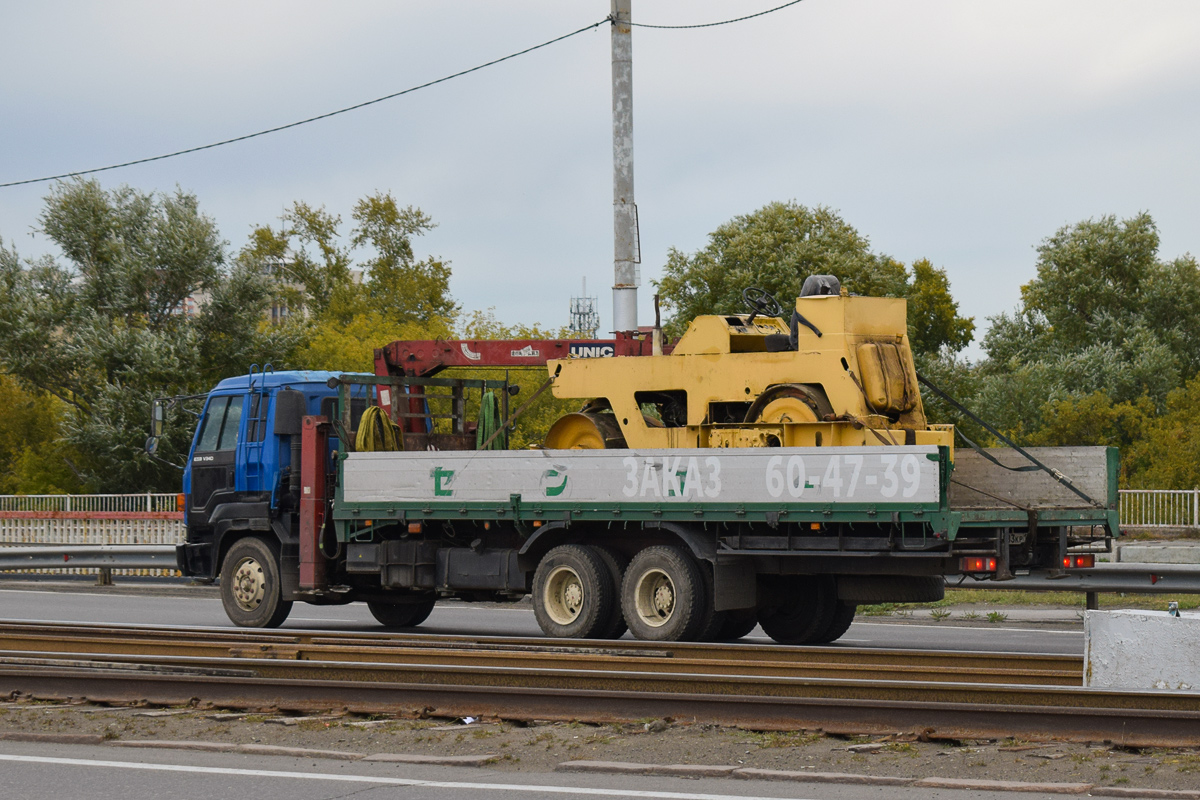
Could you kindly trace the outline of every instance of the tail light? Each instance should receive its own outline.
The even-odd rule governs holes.
[[[1093,568],[1095,564],[1095,556],[1092,554],[1079,554],[1077,555],[1068,555],[1063,557],[1062,562],[1063,568]]]
[[[966,573],[976,573],[995,572],[997,568],[997,561],[995,557],[968,556],[960,559],[960,571]]]

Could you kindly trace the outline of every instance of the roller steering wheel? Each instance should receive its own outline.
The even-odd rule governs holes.
[[[752,324],[756,316],[773,317],[781,317],[783,313],[783,308],[774,296],[765,290],[759,287],[750,286],[743,290],[742,297],[751,313],[747,324]]]

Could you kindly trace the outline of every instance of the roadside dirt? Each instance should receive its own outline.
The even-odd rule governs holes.
[[[0,734],[94,734],[109,740],[168,740],[270,745],[355,752],[363,754],[492,755],[488,768],[520,772],[548,772],[566,760],[595,760],[661,764],[732,765],[757,768],[922,778],[943,777],[1020,781],[1086,783],[1131,788],[1200,789],[1200,749],[1133,751],[1101,744],[1005,741],[924,742],[882,737],[837,738],[816,732],[761,732],[658,720],[620,725],[536,722],[528,725],[482,720],[465,725],[461,719],[379,719],[337,714],[303,718],[285,717],[270,713],[232,714],[213,710],[122,708],[18,701],[0,704]]]

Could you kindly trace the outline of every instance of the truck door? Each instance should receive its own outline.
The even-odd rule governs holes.
[[[208,507],[214,494],[235,491],[235,471],[236,450],[241,424],[244,396],[219,396],[211,399],[206,410],[192,458],[191,471],[191,495],[189,499],[189,517],[194,515],[197,522],[207,522]]]

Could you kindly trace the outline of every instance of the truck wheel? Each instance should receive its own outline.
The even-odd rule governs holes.
[[[698,566],[703,578],[704,591],[703,604],[703,621],[696,635],[694,640],[698,642],[714,642],[720,640],[727,616],[727,611],[715,611],[715,594],[713,570],[712,565],[707,562],[700,562]]]
[[[718,641],[733,641],[741,639],[750,633],[758,625],[757,608],[735,610],[726,612],[724,623],[718,635]]]
[[[700,568],[690,554],[680,548],[671,546],[651,546],[638,553],[628,567],[622,586],[622,609],[630,630],[637,639],[656,641],[691,641],[705,622],[703,594],[705,587]]]
[[[619,594],[628,563],[628,559],[619,551],[605,545],[592,545],[591,548],[606,566],[612,579],[613,591],[613,601],[611,605],[609,624],[604,632],[600,634],[598,638],[611,639],[620,639],[628,629],[622,612]]]
[[[835,588],[832,581],[825,580],[823,576],[796,576],[783,590],[782,602],[775,606],[760,609],[758,619],[765,632],[775,641],[782,644],[807,644],[813,642],[830,628],[836,599]]]
[[[235,542],[225,556],[220,575],[220,592],[223,605],[229,619],[236,625],[243,627],[273,628],[281,625],[290,613],[293,603],[282,599],[278,550],[275,545],[257,537],[247,537]]]
[[[563,545],[551,549],[541,561],[534,575],[533,588],[533,601],[535,616],[540,627],[549,636],[568,638],[601,638],[612,624],[611,617],[616,594],[611,575],[601,556],[592,548],[579,545]]]
[[[432,611],[436,600],[430,599],[415,603],[368,601],[367,605],[372,615],[378,622],[386,627],[393,628],[415,627],[425,621]]]
[[[808,643],[815,644],[823,644],[835,641],[843,635],[849,628],[856,613],[857,605],[849,604],[839,600],[835,603],[828,628],[824,632],[810,640]]]

